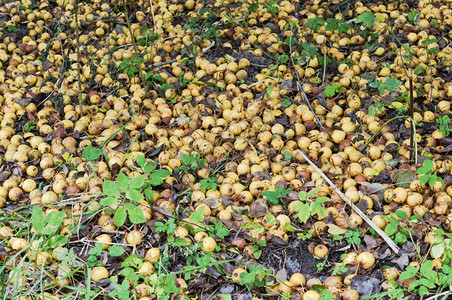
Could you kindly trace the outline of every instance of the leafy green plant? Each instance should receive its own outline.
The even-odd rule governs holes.
[[[407,14],[408,19],[412,24],[417,25],[419,24],[420,20],[420,12],[416,10],[414,10]]]
[[[37,120],[38,119],[32,119],[34,120],[30,120],[26,123],[25,124],[23,128],[24,132],[29,132],[36,128]]]
[[[434,289],[439,282],[438,274],[433,268],[433,260],[426,260],[419,266],[407,266],[405,271],[400,274],[399,280],[405,280],[410,279],[414,277],[416,278],[409,286],[407,290],[410,292],[414,292],[420,296],[422,296],[430,292],[430,290]],[[447,270],[450,275],[452,269],[449,265]]]
[[[315,201],[310,198],[315,195],[319,190],[313,189],[307,193],[304,191],[299,192],[299,198],[301,202],[294,205],[293,208],[297,212],[294,217],[298,219],[300,223],[305,223],[312,216],[316,216],[322,218],[327,216],[326,208],[325,210],[323,203],[331,200],[326,197],[316,197]]]
[[[375,20],[375,16],[372,12],[368,11],[361,13],[355,20],[355,23],[362,23],[364,26],[369,27],[370,27],[374,24]]]
[[[410,236],[410,233],[404,220],[407,220],[408,218],[407,214],[403,211],[397,210],[394,215],[389,215],[385,217],[388,223],[385,227],[384,231],[396,244],[401,245],[408,241],[407,236]],[[413,216],[408,220],[414,220],[420,216]]]
[[[40,208],[38,206],[34,206],[32,212],[31,223],[38,234],[46,237],[46,244],[49,248],[53,249],[60,246],[64,245],[68,242],[68,238],[64,236],[56,234],[64,220],[66,216],[64,211],[52,211],[46,215],[44,211]]]
[[[343,92],[344,90],[341,84],[339,83],[329,83],[325,88],[324,93],[325,97],[333,97],[337,94]]]
[[[314,30],[314,31],[318,31],[319,30],[321,26],[325,24],[325,20],[317,16],[314,18],[308,19],[306,26]]]
[[[344,264],[336,264],[332,271],[332,275],[334,276],[335,275],[342,275],[344,273],[348,271],[348,269],[346,265]]]
[[[339,33],[344,33],[350,29],[351,29],[351,26],[348,22],[347,24],[343,18],[339,19],[332,18],[328,18],[326,21],[325,31],[336,31]]]
[[[384,91],[392,92],[397,90],[402,84],[403,83],[399,80],[388,77],[387,77],[385,81],[380,80],[376,80],[370,83],[369,87],[377,89],[380,93],[380,94],[384,94],[386,92]]]
[[[89,145],[85,147],[82,153],[82,157],[87,160],[90,161],[94,161],[98,159],[101,155],[102,154],[102,150],[98,148],[94,148],[93,146]]]
[[[163,179],[171,174],[171,172],[165,169],[156,170],[157,163],[153,162],[147,162],[143,156],[137,156],[137,163],[144,175],[139,175],[133,178],[129,178],[122,171],[117,177],[117,181],[105,180],[104,181],[102,192],[102,196],[106,196],[99,202],[102,206],[110,207],[119,204],[114,211],[114,222],[116,226],[123,226],[128,216],[130,223],[135,224],[143,223],[146,221],[142,210],[138,205],[138,203],[146,198],[149,202],[153,199],[154,195],[152,191],[152,186],[157,186],[163,183]]]
[[[275,191],[264,191],[262,194],[270,204],[275,205],[279,203],[281,203],[281,198],[289,193],[292,190],[289,188],[285,189],[281,187],[277,187],[276,186]]]
[[[102,262],[103,261],[99,260],[99,256],[103,253],[103,244],[101,243],[95,243],[95,246],[89,250],[88,254],[90,255],[87,260],[87,264],[89,267],[102,266]],[[110,245],[108,249],[108,254],[113,257],[117,257],[120,256],[125,253],[125,252],[124,248],[118,245]]]
[[[181,157],[181,160],[182,164],[179,168],[175,169],[187,174],[190,173],[192,174],[207,164],[207,163],[206,159],[201,159],[201,155],[198,153],[194,153],[190,155],[190,156],[184,153],[183,153]]]
[[[130,58],[123,58],[122,62],[119,64],[118,69],[122,71],[126,74],[127,74],[129,78],[133,78],[139,72],[139,68],[136,65],[144,63],[144,59],[143,57],[139,57],[135,52]]]
[[[253,255],[255,259],[259,259],[262,255],[262,251],[259,247],[265,247],[267,244],[265,240],[266,239],[261,239],[262,235],[265,233],[265,229],[261,224],[253,222],[250,222],[245,224],[241,227],[244,229],[249,229],[249,233],[252,238],[252,247]],[[276,225],[276,220],[275,223]]]
[[[260,264],[256,266],[252,264],[248,268],[247,272],[244,272],[240,274],[241,279],[240,283],[247,286],[250,290],[255,286],[259,287],[263,287],[267,284],[271,284],[265,280],[265,279],[269,277],[272,273],[271,269],[267,269],[262,265]]]
[[[428,183],[431,188],[433,188],[438,180],[442,184],[443,188],[445,185],[444,180],[440,177],[434,172],[432,172],[434,162],[429,159],[425,159],[422,166],[415,172],[419,175],[421,175],[419,178],[419,183],[424,184]]]
[[[177,228],[177,225],[174,218],[170,218],[164,223],[159,221],[155,223],[155,231],[157,232],[161,232],[165,233],[169,236],[173,234],[174,234],[175,229]]]
[[[353,230],[355,231],[350,230],[346,232],[345,231],[344,236],[348,244],[354,244],[358,247],[361,243],[361,234],[359,230]]]
[[[452,127],[451,120],[448,114],[443,116],[441,116],[436,119],[436,123],[439,125],[439,129],[442,134],[447,137],[448,136],[452,133]]]
[[[218,187],[217,180],[219,179],[216,177],[210,177],[202,179],[198,182],[200,182],[200,189],[203,190],[210,190],[208,189],[214,190],[216,191]]]

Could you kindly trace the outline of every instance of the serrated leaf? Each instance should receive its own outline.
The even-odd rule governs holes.
[[[103,188],[102,190],[103,194],[117,198],[120,196],[120,192],[115,182],[114,182],[110,180],[104,180],[103,184]]]
[[[91,161],[95,160],[101,156],[102,150],[98,148],[93,148],[92,145],[89,145],[85,147],[82,153],[82,157],[86,159],[87,160],[91,160]]]
[[[367,11],[363,13],[356,18],[355,23],[361,23],[365,26],[367,27],[371,27],[374,23],[375,21],[375,17],[373,13],[368,11]]]
[[[124,173],[120,172],[118,175],[117,180],[118,186],[120,190],[124,193],[128,190],[129,184],[129,180],[130,180]]]
[[[130,222],[134,224],[145,223],[146,221],[142,210],[138,206],[131,204],[125,204],[125,207],[128,213]]]
[[[140,175],[130,180],[129,187],[131,188],[138,189],[142,187],[144,185],[146,177],[145,175]]]
[[[386,89],[391,92],[392,92],[398,89],[402,84],[403,83],[399,80],[388,77],[385,82]]]
[[[103,206],[111,206],[117,203],[118,201],[118,199],[114,197],[109,196],[111,197],[107,197],[100,200],[99,204]]]
[[[343,86],[339,83],[329,83],[325,88],[324,93],[325,97],[332,97],[336,95],[336,93],[340,91],[342,87]]]
[[[139,190],[135,189],[129,189],[126,193],[126,198],[135,202],[139,201],[144,199],[144,196]]]
[[[120,206],[116,209],[114,217],[114,222],[117,227],[119,227],[123,225],[124,224],[127,217],[127,213],[126,209],[122,206]]]

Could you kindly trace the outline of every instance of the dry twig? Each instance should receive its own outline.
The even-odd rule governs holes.
[[[382,237],[392,250],[397,254],[399,249],[397,245],[392,241],[390,237],[375,224],[368,218],[366,214],[365,214],[346,197],[336,186],[317,166],[299,149],[298,150],[303,158],[309,163],[338,194],[363,220]]]

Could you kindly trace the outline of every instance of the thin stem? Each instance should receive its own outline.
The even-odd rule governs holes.
[[[410,103],[409,110],[410,118],[413,119],[414,109],[414,97],[413,92],[414,94],[413,87],[413,82],[411,69],[410,67],[408,76],[409,78],[410,98]],[[414,143],[416,132],[415,128],[413,128],[412,132],[411,130],[410,141],[410,160],[413,160],[414,156]]]
[[[83,115],[83,102],[82,91],[81,80],[80,55],[79,34],[78,10],[79,8],[79,0],[77,0],[77,2],[75,14],[76,37],[76,41],[77,61],[77,70],[78,90],[79,105],[79,109],[80,119]]]
[[[384,123],[377,131],[367,142],[361,150],[362,153],[367,147],[376,137],[383,128],[385,126],[392,121],[400,118],[404,118],[407,116],[397,116],[393,118],[392,118]]]

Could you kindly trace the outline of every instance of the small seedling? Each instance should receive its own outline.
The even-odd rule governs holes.
[[[416,172],[419,175],[421,175],[419,179],[419,183],[424,184],[428,183],[431,188],[433,188],[438,180],[440,182],[444,188],[445,184],[442,178],[440,178],[437,174],[432,172],[433,167],[433,163],[434,162],[429,159],[427,159],[423,161],[423,166],[419,168]]]

